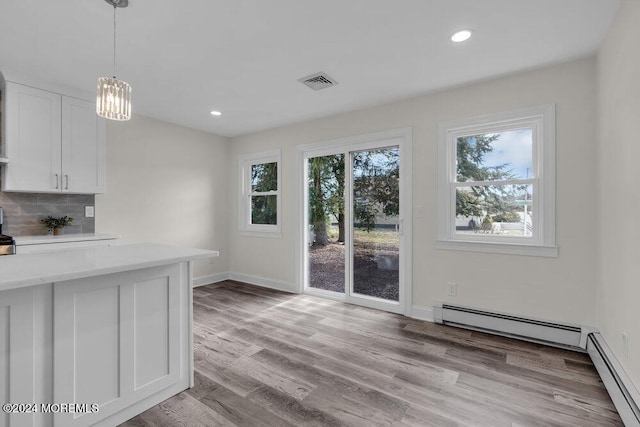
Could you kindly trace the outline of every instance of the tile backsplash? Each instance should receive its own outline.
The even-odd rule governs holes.
[[[4,218],[3,233],[14,237],[47,234],[47,228],[40,223],[41,219],[50,215],[58,217],[67,216],[74,218],[73,224],[65,228],[63,234],[90,233],[95,232],[95,218],[84,218],[84,206],[95,206],[95,195],[57,194],[25,193],[0,192],[0,205],[4,210]]]

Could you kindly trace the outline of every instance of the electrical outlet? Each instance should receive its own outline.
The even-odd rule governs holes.
[[[454,282],[448,282],[447,285],[447,296],[453,296],[453,297],[457,296],[457,284]]]
[[[623,353],[624,357],[628,359],[628,337],[626,332],[624,332],[622,333],[622,337]]]
[[[93,218],[95,215],[95,207],[93,206],[85,206],[85,217],[88,218]]]

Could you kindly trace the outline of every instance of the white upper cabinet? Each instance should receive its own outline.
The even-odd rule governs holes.
[[[4,178],[2,182],[2,190],[48,192],[54,190],[60,191],[59,183],[61,159],[61,95],[25,86],[14,84],[7,82],[4,93],[5,105],[5,153],[11,164],[4,166]]]
[[[62,103],[62,180],[61,185],[63,191],[73,193],[84,193],[95,194],[104,192],[105,168],[105,120],[96,115],[95,103],[70,97],[62,96]]]
[[[4,94],[5,104],[5,153],[9,163],[5,165],[2,186],[2,191],[20,191],[24,192],[94,194],[104,192],[105,174],[105,122],[96,115],[94,103],[10,82],[6,82]]]

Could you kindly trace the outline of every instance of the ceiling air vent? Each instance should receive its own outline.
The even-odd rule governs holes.
[[[297,80],[316,91],[337,85],[337,81],[336,81],[323,72],[319,72],[306,77]]]

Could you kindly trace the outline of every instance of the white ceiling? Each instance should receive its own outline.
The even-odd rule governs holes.
[[[134,112],[217,134],[231,136],[379,104],[469,82],[594,54],[619,7],[620,0],[173,0],[131,0],[128,9],[118,9],[118,77],[132,84]],[[102,0],[0,0],[0,66],[56,83],[93,91],[98,76],[112,74],[112,7]],[[296,80],[322,70],[338,81],[338,86],[315,92]],[[475,37],[461,45],[453,45],[447,37],[460,28],[473,28]],[[224,112],[222,117],[214,118],[209,113],[213,108]]]

